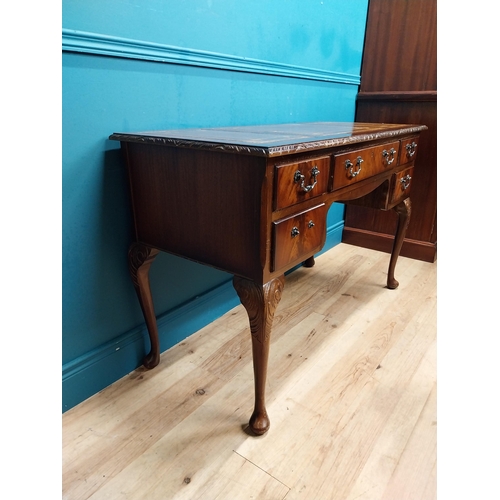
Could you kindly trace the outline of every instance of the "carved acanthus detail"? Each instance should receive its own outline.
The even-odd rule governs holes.
[[[247,311],[249,319],[251,332],[252,336],[262,343],[269,341],[270,334],[275,311],[280,300],[284,286],[284,276],[276,278],[263,285],[257,285],[253,281],[235,276],[233,280],[234,287],[237,292],[242,304]]]
[[[138,272],[141,267],[146,263],[148,269],[154,259],[159,252],[159,250],[150,247],[139,243],[134,243],[130,246],[128,255],[129,269],[132,280],[135,287],[139,287],[138,276]]]

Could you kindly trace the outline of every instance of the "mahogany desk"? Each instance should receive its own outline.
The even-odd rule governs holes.
[[[151,342],[151,350],[144,360],[145,368],[154,368],[160,361],[160,346],[148,275],[151,263],[159,251],[165,251],[234,274],[233,285],[248,313],[252,338],[255,391],[255,406],[249,425],[255,434],[264,434],[271,424],[265,408],[265,388],[272,321],[284,287],[284,272],[303,262],[308,267],[314,266],[314,256],[325,244],[327,210],[333,202],[355,203],[384,210],[394,209],[398,215],[398,224],[388,270],[387,288],[397,288],[394,271],[409,220],[411,209],[409,194],[420,132],[428,128],[421,125],[405,125],[321,122],[277,125],[156,131],[112,134],[109,139],[120,141],[128,168],[136,238],[129,251],[129,268],[145,319]]]

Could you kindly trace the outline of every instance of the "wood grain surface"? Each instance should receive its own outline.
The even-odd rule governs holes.
[[[155,370],[140,368],[63,415],[63,496],[64,500],[102,499],[250,499],[373,500],[436,499],[436,264],[401,257],[398,264],[399,289],[391,291],[385,287],[388,257],[385,253],[342,244],[317,257],[314,268],[301,268],[288,275],[280,304],[275,313],[268,367],[267,408],[273,423],[268,433],[258,438],[246,433],[253,402],[253,379],[251,345],[247,314],[241,305],[166,352]]]

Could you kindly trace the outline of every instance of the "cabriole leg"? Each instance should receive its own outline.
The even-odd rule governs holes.
[[[130,247],[128,255],[129,263],[129,269],[145,320],[150,338],[151,349],[144,359],[143,364],[147,369],[151,369],[158,365],[160,360],[160,352],[159,339],[153,302],[150,288],[149,275],[149,270],[151,265],[159,250],[152,248],[140,243],[133,243]]]
[[[398,220],[396,233],[390,259],[388,274],[387,285],[388,289],[395,289],[399,286],[399,282],[394,277],[395,268],[409,223],[411,215],[411,203],[410,198],[407,198],[393,208],[393,209],[398,215]]]
[[[284,286],[284,277],[283,275],[263,285],[257,285],[253,281],[235,276],[233,280],[234,287],[240,299],[248,314],[252,339],[252,346],[254,373],[255,401],[254,410],[249,422],[251,430],[257,435],[261,435],[268,431],[270,422],[265,405],[265,389],[267,373],[269,350],[271,329],[275,311],[280,300]]]

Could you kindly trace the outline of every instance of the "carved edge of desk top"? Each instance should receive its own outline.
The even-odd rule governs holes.
[[[400,128],[394,128],[333,138],[264,147],[189,139],[163,136],[155,136],[154,132],[142,133],[114,133],[108,139],[127,142],[158,145],[232,153],[244,154],[256,156],[273,157],[302,152],[349,145],[382,139],[390,139],[427,130],[427,125],[401,125]],[[383,128],[385,124],[376,124]],[[160,131],[164,134],[169,131]],[[393,125],[386,125],[392,128]]]

